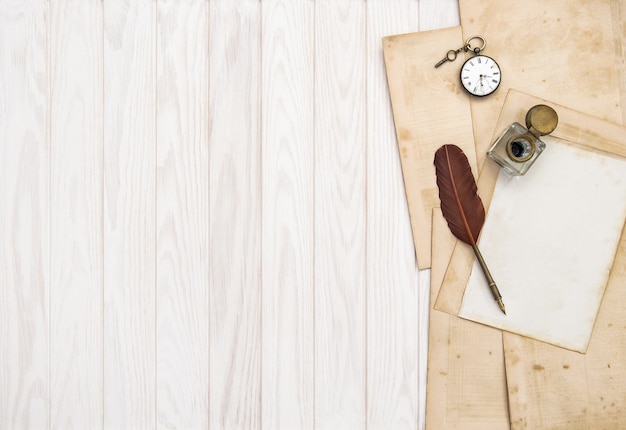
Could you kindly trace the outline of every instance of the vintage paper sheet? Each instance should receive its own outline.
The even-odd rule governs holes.
[[[559,113],[559,124],[554,132],[553,137],[579,145],[592,150],[601,151],[621,157],[626,157],[626,128],[622,126],[593,117],[563,106],[516,91],[511,90],[504,104],[496,129],[502,129],[513,120],[522,121],[528,108],[540,103],[549,104]],[[434,308],[453,314],[458,315],[467,283],[469,279],[475,258],[471,248],[460,245],[455,247]],[[488,213],[491,200],[500,170],[494,162],[488,162],[484,164],[478,182],[478,191]]]
[[[583,355],[527,338],[505,333],[505,354],[510,401],[510,416],[515,428],[612,428],[592,425],[600,420],[599,411],[606,413],[612,407],[608,420],[626,420],[626,386],[623,382],[626,366],[622,357],[626,350],[626,337],[623,333],[626,326],[623,297],[626,280],[624,265],[624,238],[622,237],[611,272],[610,284],[617,292],[608,287],[599,312],[587,354]],[[541,103],[550,104],[558,111],[560,121],[555,136],[582,146],[626,158],[626,128],[522,93],[511,91],[504,105],[499,125],[504,125],[508,118],[524,116],[527,106]],[[462,244],[455,246],[438,298],[438,303],[445,293],[444,305],[454,312],[454,305],[460,307],[464,289],[470,274],[473,261],[473,253]],[[478,181],[479,193],[486,207],[490,205],[499,169],[486,162]],[[577,415],[580,419],[575,426],[565,424],[571,420],[572,405],[578,406]],[[561,373],[551,372],[556,366],[561,366]],[[513,364],[523,363],[511,372]],[[594,406],[586,407],[587,402],[595,402]],[[604,404],[604,399],[612,399],[608,404]],[[530,419],[535,425],[526,426]]]
[[[474,137],[478,167],[482,165],[494,131],[494,125],[508,89],[515,88],[602,118],[621,123],[626,117],[621,107],[626,98],[626,56],[624,46],[626,39],[625,0],[592,2],[564,0],[547,2],[538,0],[485,2],[481,0],[459,0],[461,27],[385,37],[383,41],[383,48],[393,111],[419,268],[430,268],[430,210],[438,205],[435,183],[430,174],[432,149],[452,142],[464,148],[473,165],[470,136]],[[483,54],[494,57],[502,69],[502,83],[495,93],[485,98],[472,98],[462,90],[459,80],[460,65],[469,56],[460,54],[454,62],[448,62],[435,70],[433,66],[449,50],[461,47],[466,38],[481,34],[488,42]],[[471,108],[471,117],[466,116]]]
[[[489,38],[491,53],[514,70],[501,89],[518,88],[583,112],[626,125],[626,0],[594,2],[560,0],[547,2],[533,0],[524,2],[506,1],[459,0],[461,21],[466,37],[476,34],[495,34],[497,39]],[[504,333],[512,429],[620,429],[626,421],[626,391],[622,382],[626,380],[624,335],[626,308],[623,287],[626,283],[625,240],[623,235],[587,353],[583,355],[513,334]],[[472,101],[472,112],[480,166],[493,134],[492,123],[499,113],[505,92],[491,100]],[[529,67],[520,66],[520,59],[537,58],[536,65]],[[517,361],[518,367],[510,371]]]
[[[435,310],[431,306],[429,322],[429,339],[426,410],[426,429],[491,430],[504,430],[509,428],[509,423],[504,362],[501,331],[469,321]],[[452,235],[439,208],[433,210],[433,240],[431,276],[431,304],[434,304],[446,268],[456,240]]]
[[[446,51],[463,45],[460,27],[386,37],[382,41],[390,94],[407,198],[418,265],[421,270],[431,266],[431,223],[432,209],[439,206],[438,193],[435,180],[433,161],[435,151],[443,144],[452,142],[464,149],[475,173],[477,172],[469,100],[459,84],[459,66],[434,69],[434,64],[446,55]]]
[[[491,163],[484,163],[485,154],[504,122],[496,126],[494,119],[505,112],[500,112],[507,90],[511,88],[532,93],[579,111],[620,123],[626,118],[626,109],[621,108],[626,100],[626,21],[626,0],[595,2],[557,0],[552,2],[533,0],[525,2],[506,1],[496,2],[484,2],[480,0],[460,0],[459,5],[464,38],[478,33],[486,37],[488,45],[484,53],[495,58],[503,70],[502,85],[491,97],[471,101],[471,107],[478,162],[495,175],[499,169]],[[467,280],[468,266],[474,261],[473,252],[464,250],[466,260],[448,267],[442,288],[435,308],[457,315]],[[499,15],[507,19],[492,19]],[[596,76],[603,76],[598,82]]]
[[[626,37],[626,0],[585,1],[581,0],[528,0],[524,1],[506,0],[495,1],[473,0],[459,0],[460,15],[464,39],[478,34],[487,39],[487,46],[483,53],[494,58],[502,70],[502,82],[500,87],[493,95],[480,100],[472,99],[471,106],[479,166],[481,166],[495,130],[494,126],[508,90],[513,88],[613,122],[625,123],[626,113],[621,108],[626,102],[626,70],[624,61]],[[449,62],[448,66],[457,66]]]
[[[495,302],[478,262],[474,263],[459,313],[461,317],[580,352],[586,351],[626,217],[626,158],[586,149],[551,136],[545,136],[547,148],[525,176],[511,178],[503,170],[499,174],[479,242],[479,247],[502,294],[508,314],[503,315]]]
[[[504,344],[512,429],[550,429],[577,430],[618,429],[626,425],[626,332],[626,230],[621,239],[619,252],[614,264],[590,344],[586,354],[579,354],[513,334],[504,333]]]
[[[508,89],[512,87],[537,94],[584,112],[622,123],[626,117],[620,106],[626,106],[626,75],[624,66],[626,62],[626,19],[626,0],[594,2],[556,0],[552,2],[533,0],[522,2],[507,1],[487,2],[480,0],[459,0],[463,34],[460,41],[477,34],[487,37],[488,46],[484,53],[497,59],[504,72],[503,81],[499,90],[489,98],[469,100],[473,121],[473,135],[476,143],[478,164],[482,164],[485,152],[491,141],[494,127]],[[442,404],[453,416],[459,395],[455,394],[466,387],[459,378],[433,378],[434,369],[429,369],[428,398],[435,399],[427,403],[427,417],[440,416]],[[469,328],[481,325],[469,323],[464,329],[464,339],[476,339],[476,342],[460,342],[459,336],[450,336],[444,319],[431,319],[431,335],[440,339],[434,348],[441,348],[436,357],[448,356],[447,351],[455,351],[461,348],[469,352],[481,349],[482,334]],[[467,420],[460,420],[453,428],[478,428],[489,429],[491,403],[487,402],[484,407],[473,408],[476,423],[483,417],[484,426],[471,427]],[[412,218],[416,216],[415,203],[421,201],[420,187],[407,187],[407,196]],[[400,85],[407,87],[414,85],[409,70],[392,72]],[[452,66],[450,85],[455,82],[458,62],[463,60],[460,54],[455,63],[447,63],[445,67]],[[415,49],[414,56],[421,52],[418,38],[415,45],[406,44],[405,50]],[[418,256],[425,255],[419,244],[414,222],[413,229]],[[432,98],[418,95],[418,100],[427,108]],[[494,350],[503,348],[499,339],[490,339]],[[435,40],[449,29],[430,32]],[[433,358],[429,364],[439,366],[441,358]],[[463,374],[471,374],[472,368],[467,364]],[[454,360],[444,365],[455,369]],[[435,425],[428,428],[445,429],[444,425]],[[395,62],[395,68],[403,69],[401,62]],[[419,267],[428,267],[423,257]],[[449,126],[453,121],[448,119],[441,123]],[[407,171],[403,157],[403,170]],[[598,322],[603,315],[601,310]]]

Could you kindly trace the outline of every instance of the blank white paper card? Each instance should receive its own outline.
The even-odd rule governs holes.
[[[510,177],[500,172],[478,245],[501,293],[508,315],[501,314],[478,263],[474,264],[459,313],[461,317],[576,351],[585,352],[588,345],[626,217],[626,158],[582,148],[550,136],[544,136],[547,147],[525,176]]]

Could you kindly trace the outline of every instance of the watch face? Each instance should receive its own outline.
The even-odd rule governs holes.
[[[494,92],[499,86],[501,78],[501,72],[499,66],[492,58],[481,55],[476,55],[467,60],[462,66],[460,76],[463,87],[471,94],[479,97],[488,95]]]

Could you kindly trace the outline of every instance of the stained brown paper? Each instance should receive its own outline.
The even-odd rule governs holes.
[[[442,429],[503,430],[509,428],[509,423],[503,351],[501,347],[502,339],[501,331],[432,309],[456,240],[450,231],[440,209],[433,210],[431,286],[431,306],[429,318],[429,340],[426,407],[426,428],[436,430]]]
[[[441,52],[423,62],[425,68],[430,68],[429,60],[438,61],[447,50],[459,48],[465,39],[474,35],[482,35],[488,40],[484,54],[493,57],[504,71],[501,87],[491,96],[480,99],[465,96],[465,103],[469,104],[473,126],[469,132],[464,124],[461,141],[473,139],[476,145],[478,164],[482,165],[485,153],[492,141],[496,123],[508,89],[515,88],[602,118],[621,123],[626,119],[626,66],[626,20],[626,0],[612,1],[511,1],[487,2],[480,0],[459,0],[463,35],[456,34],[450,29],[431,31],[428,39],[413,35],[396,36],[396,43],[405,38],[402,51],[396,50],[394,55],[424,56],[425,48],[430,41],[442,41]],[[502,349],[501,336],[486,337],[480,325],[465,321],[463,331],[450,327],[450,321],[461,321],[456,317],[431,310],[429,365],[427,391],[427,429],[481,429],[504,428],[501,409],[494,414],[494,409],[507,402],[506,397],[495,385],[491,400],[478,401],[470,410],[460,411],[471,389],[464,379],[466,375],[481,374],[485,369],[481,360],[485,351]],[[414,112],[427,109],[437,90],[439,98],[446,92],[459,96],[458,72],[463,60],[463,55],[438,69],[450,74],[444,85],[435,80],[428,92],[418,93],[423,82],[413,80],[417,68],[410,68],[402,61],[390,62],[384,44],[387,73],[398,91],[390,92],[394,114],[403,124],[415,121]],[[527,397],[513,401],[515,393],[511,393],[511,417],[515,428],[522,428],[515,423],[541,422],[548,428],[559,421],[556,411],[563,410],[562,417],[572,411],[563,404],[586,396],[587,376],[576,374],[560,397],[545,386],[555,382],[548,378],[540,379],[543,373],[533,372],[536,377],[524,392]],[[407,184],[407,197],[411,214],[417,255],[430,255],[424,249],[426,245],[417,231],[414,218],[425,216],[421,205],[421,186],[413,184]],[[518,342],[517,353],[528,358],[519,362],[522,370],[532,368],[535,350],[543,358],[547,351]],[[447,271],[448,281],[453,289],[463,283],[463,265]],[[603,406],[613,408],[626,397],[620,389],[610,388],[603,397],[613,399]],[[435,125],[442,130],[458,127],[458,114],[439,119]],[[416,109],[403,108],[407,103],[397,103],[395,99],[402,96],[404,89],[414,95],[413,103],[422,104]],[[437,290],[439,258],[433,250],[432,293]],[[504,363],[499,366],[490,363],[492,378],[504,384]],[[537,401],[551,403],[552,410],[535,409],[540,417],[531,421]],[[459,351],[467,351],[463,358],[477,357],[460,365],[453,359]],[[462,296],[453,294],[448,298],[453,309]],[[598,378],[597,387],[604,386],[611,375]],[[626,326],[613,325],[615,337]],[[441,143],[458,143],[443,134]],[[508,375],[519,380],[525,372],[519,371]],[[409,166],[404,153],[401,158],[404,172]],[[595,350],[595,330],[589,348],[589,353]],[[604,301],[596,325],[604,319]],[[613,284],[612,278],[605,294],[608,298]],[[485,377],[480,384],[490,385],[491,378]],[[498,169],[490,163],[485,163],[485,169]],[[432,250],[437,249],[439,240],[435,239]],[[428,267],[423,257],[419,267]],[[590,425],[586,428],[615,428]],[[517,385],[521,397],[523,384]],[[583,423],[594,423],[590,417]]]
[[[582,354],[553,346],[525,337],[508,333],[503,333],[509,402],[509,412],[513,428],[552,429],[583,429],[614,428],[613,424],[626,420],[626,362],[622,359],[626,352],[626,314],[625,309],[626,289],[626,238],[623,233],[587,352]],[[626,158],[626,128],[523,93],[511,91],[504,105],[498,126],[502,126],[510,118],[523,116],[528,106],[542,103],[554,106],[560,118],[558,137],[576,145]],[[460,304],[474,255],[463,246],[455,246],[438,298],[448,297],[448,304]],[[499,169],[486,162],[478,181],[479,194],[488,209]],[[443,297],[445,287],[451,287]]]
[[[491,96],[480,99],[472,98],[471,107],[479,168],[485,159],[485,155],[495,131],[494,127],[508,90],[512,88],[613,122],[624,123],[626,113],[621,109],[626,99],[626,67],[624,59],[626,0],[603,0],[597,1],[575,0],[533,0],[521,1],[507,0],[495,1],[473,0],[459,0],[460,15],[464,39],[477,34],[484,36],[488,44],[482,53],[495,59],[502,70],[502,82],[499,89]],[[454,67],[459,65],[447,63]]]
[[[434,68],[435,63],[445,56],[446,52],[454,47],[461,47],[463,43],[460,26],[454,28],[387,37],[382,40],[389,88],[408,204],[416,252],[417,262],[420,269],[430,268],[431,262],[431,223],[432,209],[439,206],[438,192],[435,180],[433,161],[435,151],[444,143],[454,143],[465,151],[474,173],[477,173],[469,101],[458,82],[459,78],[458,66]]]
[[[618,256],[614,264],[587,354],[578,354],[521,336],[504,333],[504,343],[512,429],[549,429],[586,430],[623,428],[626,422],[626,361],[624,357],[626,353],[626,232],[622,234]]]
[[[601,151],[622,157],[626,157],[626,128],[622,126],[585,114],[555,103],[516,91],[511,90],[502,110],[500,118],[496,124],[496,130],[502,129],[513,120],[518,120],[524,116],[529,107],[540,103],[547,104],[555,108],[559,115],[559,125],[553,134],[557,138],[592,150]],[[458,314],[474,260],[474,255],[472,249],[461,245],[455,247],[443,281],[436,303],[434,308],[456,315]],[[495,163],[489,162],[484,165],[477,183],[479,192],[487,211],[489,207],[500,168]]]
[[[583,112],[626,125],[626,0],[596,1],[512,1],[486,2],[479,0],[459,0],[460,14],[465,36],[480,34],[488,36],[489,45],[486,54],[492,53],[504,70],[502,89],[515,88],[531,93]],[[623,234],[586,355],[579,354],[516,335],[504,333],[504,340],[512,429],[620,429],[626,421],[626,391],[623,387],[626,376],[624,356],[626,352],[624,288],[626,284],[625,239]],[[472,116],[480,166],[494,134],[493,121],[499,114],[505,91],[501,91],[491,100],[472,101]],[[590,129],[602,126],[595,120],[591,120]],[[459,275],[450,272],[452,279]]]

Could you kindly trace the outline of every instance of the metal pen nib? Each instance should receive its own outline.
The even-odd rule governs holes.
[[[504,304],[502,300],[502,298],[497,299],[497,301],[500,308],[504,315],[506,315],[506,312]]]

